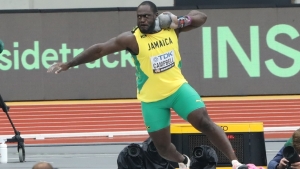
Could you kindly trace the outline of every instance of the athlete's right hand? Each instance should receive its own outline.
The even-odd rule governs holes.
[[[55,63],[51,65],[50,66],[47,71],[49,73],[55,72],[55,74],[57,74],[63,71],[65,71],[69,69],[71,67],[66,63],[62,63],[58,62],[60,63]]]

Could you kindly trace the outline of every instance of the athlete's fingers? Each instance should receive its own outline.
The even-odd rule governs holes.
[[[47,72],[50,73],[53,71],[54,67],[52,66],[48,68]]]
[[[62,70],[62,68],[60,66],[59,68],[56,72],[55,70],[55,74],[57,74],[61,72]]]
[[[53,70],[57,67],[58,63],[55,62],[51,65],[50,66],[47,71],[48,73],[53,72]]]

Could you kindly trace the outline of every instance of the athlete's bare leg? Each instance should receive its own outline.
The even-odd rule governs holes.
[[[237,158],[235,154],[231,144],[228,139],[224,131],[211,120],[207,113],[206,109],[205,108],[201,108],[196,110],[189,114],[188,119],[189,123],[195,128],[200,131],[207,136],[210,141],[228,158],[232,161],[233,160],[237,160]],[[176,150],[176,148],[171,142],[170,128],[169,126],[165,128],[158,131],[152,132],[149,133],[158,152],[162,157],[168,160],[176,162],[181,162],[184,160],[184,156]]]
[[[180,163],[184,161],[185,157],[180,153],[176,150],[176,148],[171,142],[170,126],[169,126],[165,128],[154,132],[149,132],[150,137],[151,137],[154,144],[160,156],[170,161],[176,162]]]
[[[230,159],[230,161],[234,160],[238,160],[235,154],[231,144],[228,139],[225,133],[222,129],[222,128],[216,125],[210,118],[207,113],[207,112],[206,108],[201,108],[194,111],[188,115],[188,120],[194,128],[200,131],[207,136],[211,143],[215,145],[226,157]]]

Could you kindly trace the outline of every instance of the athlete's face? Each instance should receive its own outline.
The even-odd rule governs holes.
[[[152,11],[150,6],[148,5],[141,5],[137,10],[137,24],[141,32],[146,34],[148,33],[152,33],[154,29],[155,25],[155,20],[157,16],[157,14]]]

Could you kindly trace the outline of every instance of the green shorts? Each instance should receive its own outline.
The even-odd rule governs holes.
[[[143,102],[141,103],[143,116],[147,131],[149,132],[153,132],[164,128],[170,125],[171,112],[171,108],[181,117],[185,120],[187,121],[187,118],[190,113],[195,110],[200,108],[205,107],[205,105],[198,93],[187,83],[184,83],[175,93],[168,97],[162,100],[154,102],[148,102],[150,103]]]

